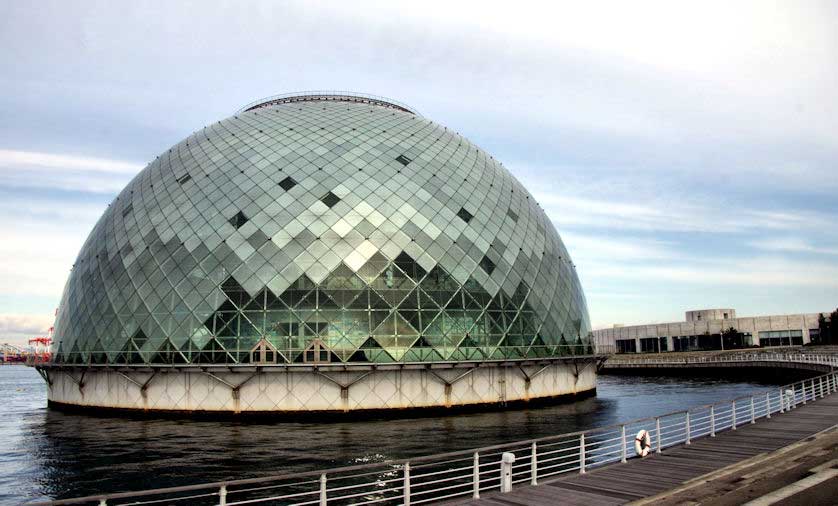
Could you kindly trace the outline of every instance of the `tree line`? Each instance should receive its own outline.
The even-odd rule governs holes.
[[[838,345],[838,308],[827,317],[824,313],[820,314],[818,322],[819,324],[819,334],[817,342],[819,344],[833,344]]]

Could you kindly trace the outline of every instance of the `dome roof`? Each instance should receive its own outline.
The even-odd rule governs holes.
[[[353,362],[412,362],[522,358],[573,353],[591,330],[584,295],[566,249],[549,219],[522,185],[498,161],[456,133],[421,116],[407,106],[376,97],[346,94],[308,94],[274,97],[250,105],[232,117],[199,130],[155,159],[128,184],[99,220],[81,250],[65,288],[55,327],[55,361],[66,363],[246,363],[254,359],[251,351],[260,344],[276,350],[281,363],[309,360],[306,350],[316,346],[318,360]]]

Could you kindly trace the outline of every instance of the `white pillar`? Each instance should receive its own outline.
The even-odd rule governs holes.
[[[507,493],[511,491],[512,487],[512,466],[515,461],[515,455],[510,452],[504,452],[502,455],[500,470],[500,487],[502,493]]]

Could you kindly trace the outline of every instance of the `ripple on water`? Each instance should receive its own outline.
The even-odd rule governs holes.
[[[575,431],[661,413],[741,395],[758,387],[756,383],[684,378],[600,376],[597,397],[544,408],[405,419],[331,423],[203,421],[160,419],[139,419],[68,414],[46,409],[46,388],[35,370],[20,366],[0,366],[0,401],[5,413],[0,419],[0,504],[16,504],[37,499],[62,498],[108,492],[152,488],[301,471],[415,456]]]

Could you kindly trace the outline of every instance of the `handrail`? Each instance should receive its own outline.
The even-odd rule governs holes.
[[[338,100],[343,99],[355,101],[361,100],[366,101],[374,105],[379,105],[393,108],[407,112],[417,116],[422,116],[417,110],[401,102],[382,96],[351,91],[321,90],[312,90],[273,95],[256,100],[247,104],[237,111],[236,114],[240,114],[258,107],[262,107],[274,104],[289,103],[304,101],[321,100]]]
[[[687,357],[644,357],[640,358],[630,357],[609,357],[608,366],[619,365],[666,364],[679,365],[705,363],[754,362],[778,362],[801,363],[834,366],[838,366],[838,356],[834,355],[820,354],[786,353],[734,353],[736,354]]]
[[[98,495],[39,503],[39,505],[65,505],[97,502],[101,505],[120,504],[119,500],[158,497],[171,505],[188,498],[176,495],[204,490],[219,499],[218,504],[226,505],[230,495],[239,494],[241,503],[270,501],[274,504],[297,504],[304,496],[319,497],[302,503],[322,505],[347,504],[348,496],[329,497],[329,492],[351,489],[361,491],[350,495],[370,499],[364,503],[410,504],[411,485],[423,502],[457,496],[474,496],[498,485],[497,466],[508,465],[509,481],[501,480],[501,485],[505,486],[569,472],[582,472],[612,462],[625,461],[633,450],[634,438],[625,436],[642,428],[650,431],[654,451],[659,452],[668,447],[715,435],[775,414],[793,411],[799,405],[838,391],[838,372],[823,375],[782,386],[762,389],[754,393],[659,415],[631,420],[592,429],[428,456],[304,472],[140,491]],[[254,497],[254,493],[268,489],[286,489],[284,494]],[[518,453],[515,467],[500,455],[510,452]],[[267,487],[238,490],[243,485],[273,484]],[[473,459],[473,466],[463,463]],[[341,481],[341,486],[327,485]],[[538,452],[546,446],[550,450]]]
[[[292,362],[291,358],[299,355],[310,349],[306,347],[276,347],[277,358],[276,362],[251,362],[247,361],[210,363],[178,363],[173,359],[181,353],[177,351],[155,352],[155,355],[167,357],[168,361],[151,362],[107,363],[100,364],[84,361],[54,361],[42,360],[29,364],[47,367],[83,367],[110,368],[164,367],[178,369],[200,369],[218,367],[259,367],[265,370],[306,369],[336,366],[342,368],[352,369],[375,368],[380,369],[406,367],[418,367],[478,364],[482,367],[500,364],[559,360],[571,360],[575,358],[603,357],[614,353],[614,346],[598,345],[591,343],[567,344],[512,346],[498,346],[491,349],[505,353],[506,358],[492,358],[488,347],[458,347],[461,356],[472,357],[446,360],[375,362]],[[107,353],[115,350],[89,350],[89,355]]]

